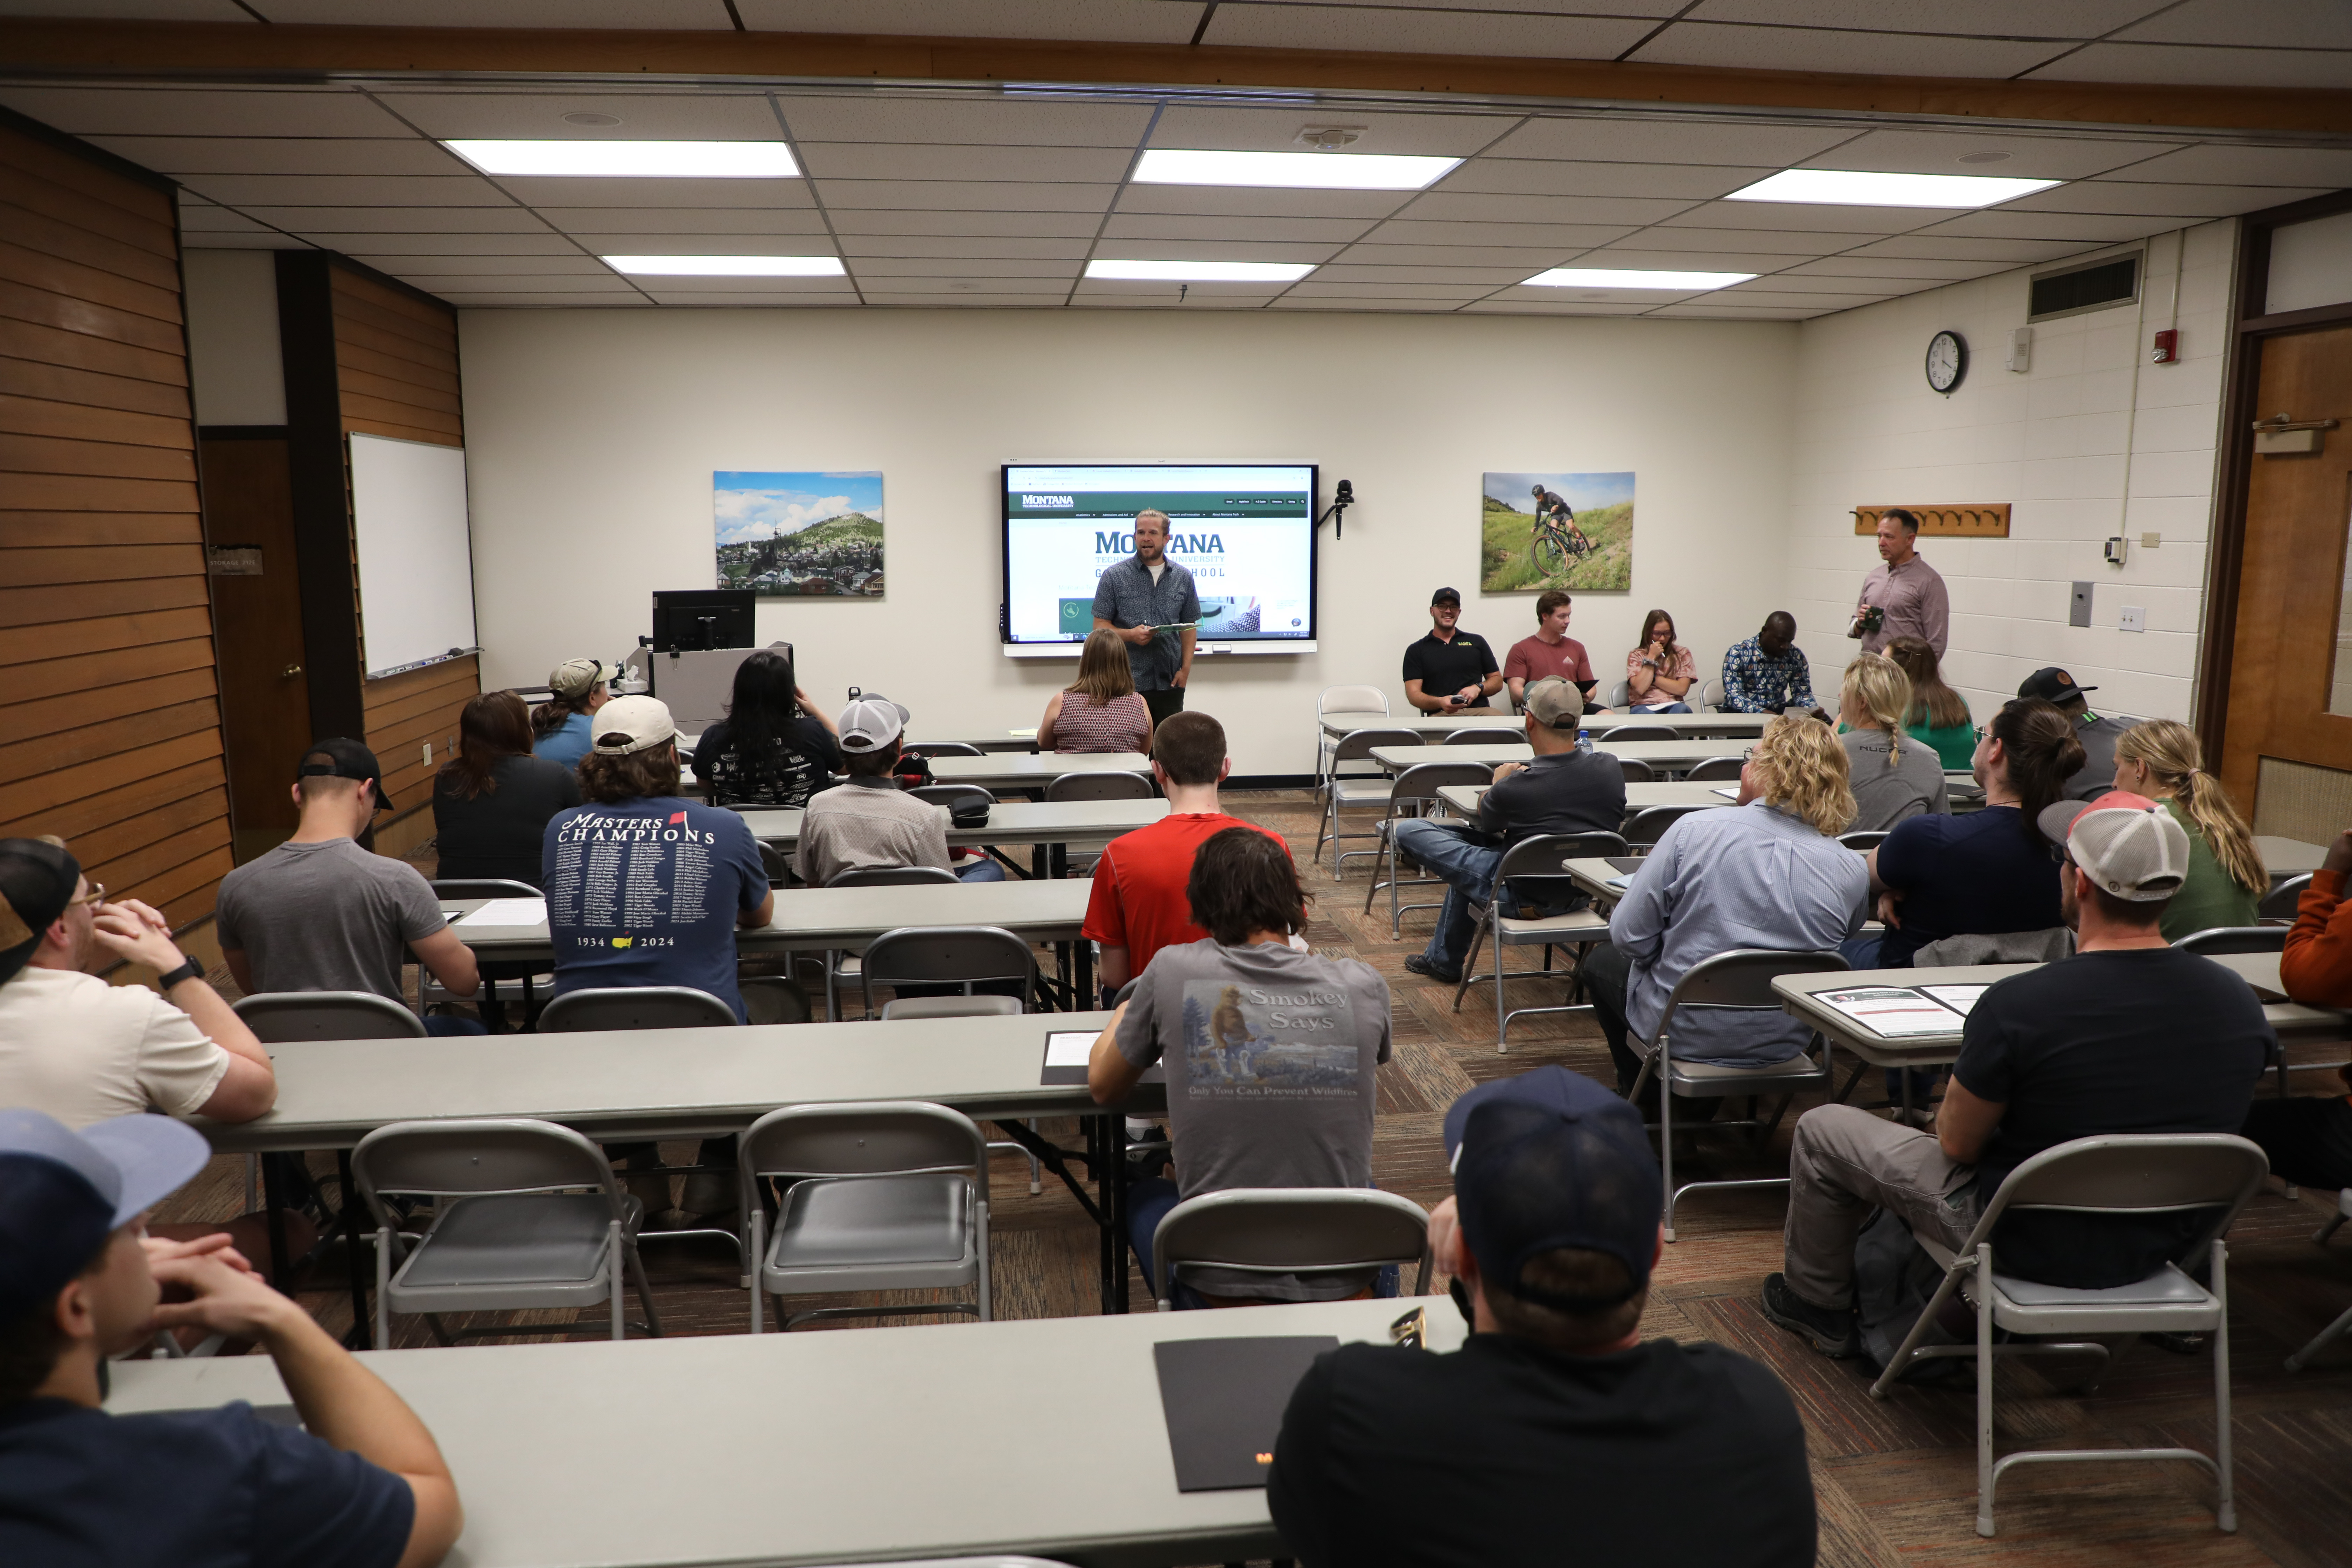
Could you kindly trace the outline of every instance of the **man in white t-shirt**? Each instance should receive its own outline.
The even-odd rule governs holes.
[[[103,889],[90,887],[74,857],[55,839],[0,839],[0,1104],[38,1110],[74,1128],[155,1108],[176,1116],[203,1115],[227,1121],[249,1121],[272,1108],[278,1088],[268,1052],[173,941],[161,913],[136,900],[100,903]],[[155,970],[162,995],[137,985],[110,985],[84,968],[100,952]]]

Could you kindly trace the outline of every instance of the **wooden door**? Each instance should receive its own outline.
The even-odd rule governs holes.
[[[311,740],[303,625],[286,440],[280,438],[203,439],[203,501],[218,643],[222,714],[236,859],[246,862],[289,837],[298,820],[289,792],[299,753]]]
[[[2338,428],[2318,432],[2315,452],[2252,456],[2246,493],[2246,520],[2226,719],[2223,780],[2236,800],[2251,804],[2257,831],[2323,843],[2352,820],[2352,599],[2347,596],[2347,531],[2352,531],[2352,326],[2269,338],[2262,342],[2256,408],[2264,420],[2283,413],[2292,421],[2338,420]]]

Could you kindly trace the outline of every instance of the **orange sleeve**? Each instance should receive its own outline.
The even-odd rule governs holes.
[[[2318,870],[2300,898],[2296,921],[2285,937],[2281,970],[2283,986],[2294,1000],[2316,1005],[2352,1006],[2352,903],[2344,900],[2343,873]]]

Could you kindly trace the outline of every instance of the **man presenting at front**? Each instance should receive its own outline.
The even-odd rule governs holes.
[[[1946,653],[1948,626],[1948,599],[1944,579],[1916,553],[1919,520],[1908,510],[1894,507],[1881,515],[1875,531],[1882,563],[1866,576],[1851,636],[1859,637],[1863,652],[1883,653],[1888,641],[1908,634],[1929,643],[1939,658]]]
[[[1148,509],[1136,515],[1133,554],[1101,573],[1092,608],[1094,629],[1113,629],[1127,645],[1135,688],[1144,698],[1155,727],[1182,709],[1194,654],[1200,605],[1192,573],[1166,558],[1170,522],[1165,512]]]

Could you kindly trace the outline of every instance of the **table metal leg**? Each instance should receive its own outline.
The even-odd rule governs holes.
[[[1108,1241],[1111,1273],[1111,1312],[1124,1315],[1129,1307],[1129,1285],[1127,1263],[1127,1224],[1129,1166],[1126,1151],[1125,1113],[1116,1112],[1103,1119],[1108,1135],[1108,1184],[1104,1194],[1107,1215],[1106,1235]]]
[[[1103,1156],[1108,1145],[1106,1124],[1116,1117],[1096,1114],[1083,1119],[1090,1165],[1097,1183],[1097,1194],[1107,1205],[1114,1182]],[[1114,1237],[1110,1218],[1106,1209],[1098,1213],[1098,1289],[1100,1311],[1107,1316],[1113,1312],[1113,1267],[1115,1259]]]
[[[358,1217],[361,1206],[352,1173],[350,1150],[339,1148],[337,1155],[341,1204],[338,1225],[344,1237],[347,1262],[347,1276],[353,1321],[344,1339],[348,1348],[367,1349],[373,1344],[369,1300],[369,1269],[373,1259],[362,1258],[362,1238]]]
[[[271,1286],[282,1293],[287,1291],[290,1268],[285,1222],[285,1193],[278,1160],[289,1156],[264,1154],[259,1157],[262,1177],[262,1195],[268,1247],[267,1272]]]

